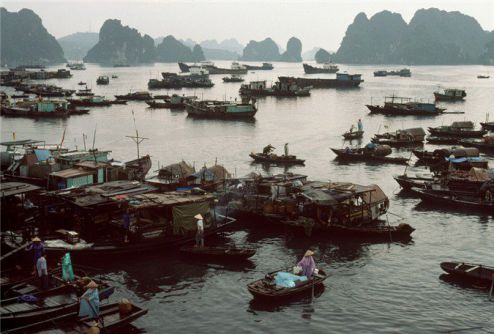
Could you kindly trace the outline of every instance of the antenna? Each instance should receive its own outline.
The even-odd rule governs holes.
[[[95,144],[96,132],[97,126],[96,124],[94,131],[93,138],[92,151],[94,159],[95,165],[96,167],[97,160],[95,150]]]
[[[139,138],[138,130],[136,126],[134,111],[132,109],[132,115],[135,129],[136,135],[134,136],[125,136],[129,138],[130,138],[136,143],[137,149],[137,157],[138,159],[140,158],[140,154],[139,145],[145,140],[150,138],[140,137]]]

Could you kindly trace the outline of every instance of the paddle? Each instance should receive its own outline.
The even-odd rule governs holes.
[[[11,251],[6,254],[5,254],[0,257],[0,261],[4,260],[5,258],[9,257],[14,254],[18,252],[24,248],[31,244],[31,242],[28,242],[24,244]]]

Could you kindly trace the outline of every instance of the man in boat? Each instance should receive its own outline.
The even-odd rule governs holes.
[[[306,276],[309,280],[311,278],[314,272],[316,265],[315,267],[315,262],[313,258],[314,252],[311,250],[307,250],[304,255],[304,256],[301,261],[298,262],[297,266],[300,266],[302,269],[302,275]]]
[[[41,255],[38,259],[36,265],[37,272],[38,276],[40,279],[41,286],[43,290],[47,290],[49,286],[48,281],[48,275],[46,257],[46,253],[43,251]]]
[[[37,272],[37,263],[38,259],[42,256],[42,254],[44,251],[44,246],[39,237],[34,237],[31,244],[26,248],[26,251],[32,251],[33,253],[33,259],[34,269],[32,273],[34,276]]]
[[[357,125],[359,133],[360,132],[364,131],[363,130],[363,125],[361,119],[358,120],[358,125]]]
[[[354,124],[352,124],[349,131],[351,133],[353,133],[354,127],[355,129]]]
[[[196,239],[196,243],[195,247],[204,247],[204,229],[203,218],[201,214],[197,214],[194,218],[197,219],[197,226]]]
[[[288,157],[289,154],[288,143],[285,143],[284,148],[284,152],[286,157]]]
[[[268,145],[263,148],[263,154],[268,155],[271,153],[274,148],[271,144]]]
[[[88,317],[91,319],[98,319],[99,315],[99,296],[98,285],[92,279],[88,285],[87,283],[86,290],[80,298],[80,302],[79,317]]]

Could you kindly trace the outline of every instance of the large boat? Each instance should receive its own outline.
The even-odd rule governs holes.
[[[363,81],[360,74],[337,73],[335,79],[318,78],[292,77],[279,77],[280,82],[286,81],[290,81],[295,82],[298,86],[302,87],[323,88],[347,88],[358,87]]]
[[[322,68],[320,67],[311,66],[311,65],[304,63],[303,65],[304,71],[306,74],[310,74],[331,73],[335,73],[339,70],[338,66],[331,63],[324,63]]]
[[[379,70],[374,72],[374,76],[376,77],[395,76],[405,77],[409,77],[411,76],[411,72],[410,69],[406,68],[402,68],[404,69],[391,71],[383,70]]]
[[[15,117],[44,118],[64,118],[73,115],[87,114],[90,109],[78,109],[70,108],[69,102],[65,100],[43,100],[39,101],[28,101],[15,103],[8,106],[4,105],[0,110],[0,114],[4,116]]]
[[[225,77],[223,78],[223,82],[228,83],[232,83],[243,82],[244,80],[241,76],[237,75],[232,75],[229,77]]]
[[[480,151],[488,153],[494,153],[494,135],[487,135],[480,139],[463,139],[459,140],[459,144],[460,144],[467,147],[474,147],[479,149]]]
[[[112,101],[106,100],[104,96],[87,96],[89,97],[85,97],[78,99],[67,99],[68,102],[73,106],[98,107],[99,106],[108,106],[112,105]]]
[[[115,95],[115,98],[118,100],[127,100],[127,101],[131,100],[142,101],[152,100],[153,99],[152,95],[148,92],[144,91],[139,91],[141,92],[133,92],[123,95]]]
[[[305,87],[301,88],[292,78],[284,79],[278,78],[281,79],[270,87],[268,87],[266,81],[252,81],[247,84],[242,84],[239,90],[240,95],[245,96],[253,96],[257,97],[262,96],[293,97],[299,97],[310,96],[310,91],[311,87]]]
[[[487,130],[474,130],[475,126],[473,122],[469,121],[457,121],[448,126],[430,127],[428,129],[432,136],[441,137],[450,137],[473,138],[479,138],[483,136],[487,133]]]
[[[110,80],[108,76],[99,76],[96,81],[97,84],[100,85],[107,85],[109,84]]]
[[[397,116],[411,115],[422,116],[435,116],[442,113],[447,109],[442,108],[438,108],[435,103],[431,103],[412,101],[412,99],[404,97],[390,96],[392,97],[385,97],[384,105],[366,105],[369,110],[371,114],[381,114]]]
[[[271,63],[263,62],[261,66],[249,65],[245,64],[241,64],[241,66],[242,66],[248,70],[273,70],[274,68],[272,64]]]
[[[210,100],[192,101],[186,102],[186,110],[189,116],[201,118],[231,119],[253,119],[257,111],[256,100],[249,98],[242,98],[242,102],[238,103],[233,101],[224,101]]]
[[[235,62],[233,62],[230,69],[226,68],[220,68],[216,66],[210,62],[202,62],[198,65],[194,64],[195,65],[188,65],[179,61],[179,65],[181,72],[190,72],[191,68],[198,66],[208,71],[210,75],[223,74],[237,74],[241,75],[243,74],[247,74],[248,69]]]
[[[445,89],[441,92],[437,91],[433,93],[436,101],[463,101],[464,99],[467,95],[465,91],[466,90],[461,89],[447,88],[449,89]]]
[[[194,68],[189,74],[179,74],[167,72],[162,72],[162,80],[150,79],[148,83],[148,89],[157,89],[164,88],[169,89],[192,88],[209,88],[215,86],[209,78],[208,72],[203,70]]]

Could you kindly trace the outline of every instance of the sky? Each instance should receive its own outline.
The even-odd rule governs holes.
[[[222,1],[194,0],[185,1],[145,0],[68,0],[64,1],[46,0],[0,0],[0,5],[11,11],[17,11],[23,8],[30,8],[39,15],[48,31],[57,38],[77,32],[93,31],[97,33],[105,20],[111,18],[120,19],[123,24],[135,28],[143,34],[148,34],[154,38],[171,34],[180,39],[190,38],[198,42],[209,39],[222,40],[228,38],[235,38],[245,45],[249,40],[261,40],[267,37],[271,37],[284,48],[288,39],[293,36],[301,39],[304,51],[317,47],[322,47],[330,51],[337,50],[348,26],[359,12],[364,12],[369,18],[376,13],[386,9],[401,14],[405,21],[409,22],[417,9],[433,7],[448,11],[458,11],[474,17],[485,30],[494,30],[494,0],[327,0],[323,1],[277,0],[238,0]]]

